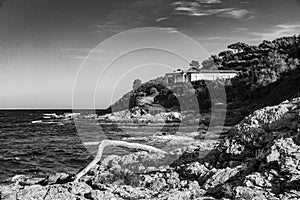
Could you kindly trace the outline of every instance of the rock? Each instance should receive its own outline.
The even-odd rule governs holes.
[[[197,180],[200,182],[198,183],[203,183],[207,180],[210,175],[210,170],[203,165],[198,162],[193,162],[178,168],[177,170],[181,175],[181,176],[191,180]]]
[[[187,188],[191,193],[193,198],[195,198],[199,197],[204,196],[204,194],[207,192],[203,189],[201,189],[197,181],[190,181],[188,184],[188,188]]]
[[[294,190],[290,190],[292,191],[286,192],[283,194],[281,194],[279,199],[282,200],[298,200],[300,197],[300,191]]]
[[[271,199],[275,200],[284,199],[300,199],[299,189],[300,185],[300,136],[299,132],[300,124],[300,98],[284,102],[276,106],[263,108],[254,112],[231,129],[226,137],[216,144],[207,140],[194,143],[189,147],[183,148],[170,152],[170,156],[182,155],[169,166],[160,166],[169,158],[164,155],[142,152],[137,152],[122,156],[109,156],[96,166],[78,183],[71,182],[73,177],[66,174],[56,174],[47,178],[42,181],[21,175],[12,178],[9,185],[0,186],[0,199],[11,200],[16,199],[16,195],[20,199],[55,199],[59,200],[66,199],[80,199],[84,200],[91,199],[158,199],[199,199]],[[137,118],[152,121],[158,116],[162,118],[169,116],[169,120],[181,119],[180,113],[173,112],[157,114],[156,117],[141,110],[136,109],[136,117],[130,112],[119,112],[112,115],[116,120]],[[166,138],[166,136],[153,136],[151,142],[155,138]],[[174,135],[182,139],[183,135]],[[204,153],[204,149],[210,151]]]
[[[212,176],[207,180],[203,186],[206,190],[210,189],[210,191],[213,191],[215,188],[216,187],[222,184],[224,184],[231,178],[238,175],[241,171],[245,170],[245,166],[238,166],[234,168],[230,168],[228,167],[224,169],[216,169]]]
[[[102,161],[101,166],[105,167],[110,166],[122,166],[122,168],[130,170],[134,172],[140,172],[140,168],[143,172],[144,170],[142,169],[146,169],[146,165],[148,169],[149,167],[158,165],[160,161],[163,162],[165,157],[165,155],[157,153],[150,153],[142,151],[140,152],[132,153],[124,156],[120,156],[112,155],[114,156],[109,156]]]
[[[56,173],[56,174],[48,176],[48,177],[40,182],[40,184],[44,185],[59,184],[70,182],[72,179],[71,175],[64,173]]]
[[[130,186],[125,185],[117,188],[112,192],[118,195],[122,199],[150,199],[152,194],[151,192],[146,190],[142,190],[139,188],[134,188]]]
[[[18,199],[27,200],[37,199],[37,200],[41,199],[50,200],[54,199],[61,200],[69,199],[72,200],[83,199],[81,200],[86,199],[85,196],[89,196],[92,192],[92,191],[91,187],[84,183],[70,183],[66,184],[60,184],[44,186],[38,185],[27,186],[21,189],[12,195],[6,194],[3,199],[12,200],[17,198],[15,198],[17,195]]]
[[[181,114],[177,112],[168,112],[170,113],[166,113],[166,121],[169,122],[181,122],[182,118]]]
[[[173,163],[173,166],[177,166],[179,174],[183,177],[189,179],[194,179],[198,176],[198,181],[201,187],[205,189],[206,193],[218,198],[224,197],[224,187],[226,183],[230,188],[235,188],[234,193],[227,193],[226,197],[238,199],[278,199],[279,194],[286,197],[291,194],[286,191],[296,190],[300,185],[300,141],[299,130],[300,124],[300,107],[299,109],[300,99],[285,102],[276,106],[268,107],[257,110],[231,129],[228,136],[220,142],[217,147],[203,158],[199,157],[201,149],[195,149],[191,152],[187,153],[183,153],[181,157]],[[292,192],[291,196],[295,195]]]
[[[151,189],[151,190],[155,191],[159,191],[166,187],[167,185],[167,184],[164,178],[155,178],[150,187]]]
[[[26,187],[22,190],[18,191],[18,193],[16,195],[18,198],[26,200],[37,199],[43,199],[44,196],[46,200],[47,198],[47,194],[48,188],[44,187],[40,185],[31,185],[33,186],[28,186]],[[51,192],[50,195],[53,195]],[[48,199],[50,198],[49,196]]]
[[[266,200],[268,199],[265,195],[264,191],[251,189],[247,187],[236,187],[235,190],[235,197],[233,198],[237,199],[254,200]]]
[[[170,172],[166,174],[167,183],[169,187],[169,188],[173,189],[178,188],[180,188],[180,184],[181,186],[179,176],[176,172]]]
[[[245,179],[244,183],[247,187],[254,188],[256,187],[261,188],[270,188],[272,187],[272,183],[270,181],[273,179],[262,176],[262,174],[257,172],[254,173],[249,175],[245,177],[246,181]],[[268,179],[272,179],[270,180]]]
[[[299,180],[300,178],[300,146],[296,145],[293,140],[292,138],[286,138],[284,139],[280,139],[276,140],[274,144],[271,148],[271,152],[270,153],[267,157],[267,162],[277,162],[279,165],[280,169],[280,173],[283,173],[289,176],[288,180],[291,181]]]
[[[10,181],[14,183],[17,183],[23,181],[23,182],[27,179],[29,178],[24,175],[16,175],[12,177]]]

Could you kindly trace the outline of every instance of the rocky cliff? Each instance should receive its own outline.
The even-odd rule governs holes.
[[[221,140],[215,148],[205,146],[205,141],[200,141],[197,145],[171,152],[167,155],[153,154],[142,152],[133,153],[126,156],[111,156],[102,161],[77,183],[72,182],[73,176],[65,174],[59,174],[42,179],[37,179],[21,176],[17,176],[11,179],[7,184],[0,187],[0,199],[10,200],[17,199],[59,199],[63,200],[68,199],[100,199],[193,199],[270,199],[274,200],[285,199],[300,199],[300,193],[300,104],[300,98],[282,102],[278,105],[257,110],[231,129],[228,136]],[[179,156],[170,166],[164,163],[166,156]],[[210,150],[207,154],[203,154],[203,150]]]

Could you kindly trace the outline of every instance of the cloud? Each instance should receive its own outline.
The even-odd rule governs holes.
[[[300,34],[300,22],[296,22],[298,23],[293,23],[279,24],[274,26],[268,30],[264,32],[251,32],[250,34],[260,37],[265,40],[272,40],[280,37],[296,35]]]
[[[256,38],[252,36],[246,37],[233,37],[221,36],[218,36],[214,37],[196,37],[195,39],[201,42],[201,43],[210,44],[227,44],[235,42],[240,42],[242,41],[248,43],[252,43],[257,41],[261,42],[261,38]]]
[[[217,9],[214,5],[215,4],[219,4],[223,3],[219,0],[197,0],[195,1],[178,1],[173,3],[172,5],[174,8],[174,12],[172,13],[179,15],[185,15],[198,17],[205,16],[212,16],[214,15],[218,17],[224,17],[236,19],[250,19],[254,17],[253,12],[249,11],[245,9],[241,9],[232,7],[228,7],[220,8],[220,6],[219,5]]]
[[[200,3],[213,4],[222,3],[222,1],[220,0],[198,0],[196,1]]]
[[[63,56],[77,60],[82,60],[86,58],[90,54],[89,59],[99,61],[104,61],[108,60],[115,55],[119,53],[119,52],[107,50],[99,49],[93,50],[95,49],[85,48],[65,48],[60,50],[63,51]],[[92,54],[89,53],[93,52],[92,53]]]
[[[253,12],[249,11],[245,9],[235,9],[227,11],[226,11],[222,13],[218,14],[218,16],[223,17],[238,19],[252,19],[254,17]]]
[[[179,33],[177,29],[172,27],[166,27],[164,28],[158,28],[161,30],[167,33]]]
[[[140,7],[138,8],[153,7],[162,6],[163,3],[164,5],[164,0],[137,0],[137,1],[131,4],[130,7]]]
[[[194,2],[188,2],[190,3],[184,2],[186,3],[179,4],[175,4],[174,13],[177,14],[181,15],[198,16],[208,16],[223,12],[229,11],[233,9],[233,8],[214,9],[206,9],[202,8],[202,6]]]
[[[147,26],[148,22],[153,22],[153,20],[157,19],[156,22],[161,22],[159,21],[167,20],[168,15],[172,10],[168,1],[162,0],[136,0],[129,4],[127,1],[119,1],[118,7],[116,9],[108,10],[104,17],[101,18],[96,26],[98,32],[102,35],[110,36],[130,29],[142,27]]]
[[[169,19],[169,17],[162,17],[164,18],[160,18],[156,19],[156,22],[159,22],[164,21]]]
[[[235,32],[244,32],[250,30],[248,28],[244,27],[237,27],[232,31]]]
[[[111,60],[109,58],[97,57],[88,57],[89,60],[100,61],[106,61]],[[83,60],[87,58],[86,56],[69,56],[74,59]]]
[[[87,54],[91,52],[93,50],[89,48],[65,48],[61,50],[65,52],[78,53]],[[97,50],[97,53],[102,53],[105,51],[101,50]]]
[[[221,40],[237,40],[244,39],[246,38],[231,37],[226,37],[219,36],[215,37],[201,37],[195,38],[199,40],[209,41],[214,40],[212,41]]]
[[[201,11],[194,12],[189,15],[191,16],[209,16],[225,12],[232,10],[234,8],[226,8],[222,9],[212,9]]]

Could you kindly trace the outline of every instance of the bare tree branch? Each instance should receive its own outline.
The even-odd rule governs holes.
[[[119,147],[123,147],[133,149],[137,149],[146,151],[150,152],[154,152],[163,154],[167,154],[168,153],[157,148],[147,145],[145,145],[137,143],[130,143],[122,141],[108,140],[104,140],[100,142],[102,143],[96,142],[88,142],[83,144],[88,145],[99,145],[97,153],[93,161],[86,167],[83,170],[76,174],[74,182],[78,182],[81,177],[83,176],[100,161],[103,153],[103,150],[107,147],[114,147],[118,146]]]

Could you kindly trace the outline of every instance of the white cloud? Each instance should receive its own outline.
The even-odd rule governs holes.
[[[176,7],[175,10],[178,11],[182,11],[193,12],[197,10],[196,8],[192,7],[182,6],[178,6],[180,7]]]
[[[197,11],[190,14],[192,16],[209,16],[214,15],[220,13],[226,12],[231,10],[234,8],[226,8],[222,9],[212,9],[200,11]]]
[[[167,33],[179,33],[176,28],[170,27],[166,27],[164,28],[158,28],[161,30]]]
[[[223,3],[219,0],[198,0],[196,1],[178,1],[172,4],[174,8],[174,13],[180,15],[185,15],[198,17],[203,16],[210,16],[215,15],[219,17],[224,17],[236,19],[250,19],[254,17],[253,13],[252,12],[245,9],[231,8],[233,7],[225,8],[214,8],[213,5],[204,5],[207,4],[216,4]]]
[[[197,2],[202,3],[211,4],[222,3],[221,0],[197,0]]]
[[[203,9],[202,6],[197,5],[197,6],[190,4],[184,4],[174,8],[175,12],[175,14],[187,15],[192,16],[208,16],[224,12],[229,11],[234,9],[232,8],[214,9]]]
[[[276,25],[265,32],[253,32],[250,34],[261,37],[264,40],[272,40],[280,37],[296,35],[300,34],[300,22],[296,22],[298,23],[280,24]]]
[[[233,32],[244,32],[250,30],[248,28],[244,27],[236,27],[234,31],[233,29]]]
[[[225,40],[233,40],[248,39],[246,38],[231,37],[226,37],[219,36],[215,37],[201,37],[195,38],[199,40],[204,40],[208,41],[215,40],[213,41],[218,40],[222,40],[220,41]]]
[[[167,17],[162,17],[164,18],[160,18],[156,19],[156,22],[159,22],[164,21],[170,19]]]
[[[97,57],[93,57],[79,56],[70,56],[71,58],[76,59],[83,60],[87,58],[91,60],[100,61],[106,61],[111,60],[109,58]]]
[[[221,13],[217,16],[224,17],[232,18],[237,19],[252,19],[254,17],[253,13],[245,9],[235,9],[227,11],[226,11],[222,13]]]
[[[86,54],[91,52],[92,50],[93,49],[85,48],[66,48],[62,49],[62,51],[75,53],[79,53]],[[97,53],[102,53],[105,51],[101,50],[97,50]]]
[[[282,25],[278,25],[274,26],[282,30],[292,31],[300,28],[300,24],[280,24]]]

